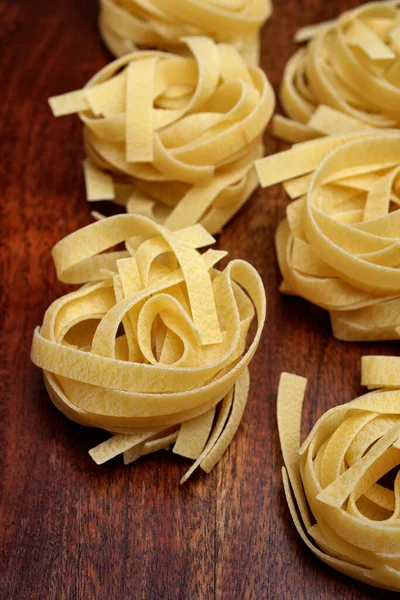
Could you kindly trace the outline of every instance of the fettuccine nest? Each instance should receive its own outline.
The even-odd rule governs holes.
[[[200,222],[210,233],[217,233],[242,206],[258,185],[253,162],[263,154],[262,135],[274,109],[274,93],[263,71],[258,68],[248,67],[235,49],[227,44],[216,44],[205,36],[184,39],[193,56],[187,57],[153,51],[136,52],[112,62],[91,79],[84,89],[51,99],[50,104],[55,115],[78,112],[83,123],[87,158],[85,172],[88,200],[111,199],[125,206],[128,212],[146,215],[174,230]]]
[[[100,464],[123,452],[125,463],[131,462],[140,456],[173,445],[173,451],[196,461],[184,479],[199,465],[207,472],[211,470],[230,443],[239,425],[247,399],[249,387],[248,366],[257,348],[265,318],[266,304],[263,284],[255,269],[244,261],[234,260],[222,271],[213,268],[226,252],[210,250],[201,255],[198,249],[215,241],[200,224],[172,233],[143,216],[119,215],[95,223],[73,233],[58,243],[52,252],[59,279],[64,282],[85,284],[77,290],[55,301],[46,312],[42,326],[35,331],[32,348],[32,361],[43,369],[46,386],[53,402],[67,417],[84,425],[101,428],[116,434],[90,452],[94,460]],[[249,327],[256,312],[257,327],[251,341],[247,342]],[[103,252],[125,241],[126,251]]]
[[[205,35],[219,42],[226,42],[235,45],[249,64],[257,65],[259,61],[260,29],[271,13],[272,8],[270,0],[192,0],[170,0],[163,2],[156,0],[149,0],[144,3],[140,0],[100,0],[100,14],[99,25],[101,34],[110,51],[117,57],[133,51],[138,48],[156,48],[175,51],[184,49],[182,37],[192,35]]]
[[[307,42],[306,46],[298,51],[289,61],[285,69],[280,92],[281,103],[290,120],[278,115],[274,120],[274,131],[277,136],[292,142],[304,141],[322,134],[338,132],[338,125],[341,131],[365,127],[386,128],[396,128],[400,126],[400,10],[398,1],[369,3],[344,13],[337,20],[301,29],[296,36],[296,41]],[[321,131],[317,108],[323,106],[333,109],[337,114],[326,120]]]
[[[279,264],[284,280],[281,288],[283,292],[301,296],[329,311],[334,334],[339,339],[352,341],[398,339],[397,328],[400,324],[400,178],[400,132],[392,130],[385,132],[362,132],[327,137],[295,145],[289,150],[260,160],[257,164],[260,180],[265,186],[284,180],[287,192],[293,200],[287,207],[286,216],[277,230],[276,245]]]
[[[372,388],[381,388],[330,410],[320,418],[300,448],[300,432],[302,405],[306,382],[304,378],[284,373],[281,377],[278,395],[278,427],[284,461],[283,478],[286,497],[291,514],[299,535],[311,551],[321,560],[335,569],[368,584],[394,591],[400,592],[400,435],[400,366],[398,357],[363,357],[363,383]],[[380,479],[387,475],[385,484]]]

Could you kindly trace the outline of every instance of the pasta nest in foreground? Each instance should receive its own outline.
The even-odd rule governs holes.
[[[389,590],[400,592],[400,446],[400,381],[399,358],[367,356],[363,358],[363,383],[374,389],[386,385],[388,389],[377,389],[352,401],[331,409],[320,418],[300,448],[300,432],[302,405],[306,382],[304,378],[284,373],[281,377],[278,395],[278,427],[284,461],[283,478],[287,502],[298,533],[311,551],[322,561],[337,570],[366,583]]]
[[[135,52],[110,63],[91,79],[84,89],[50,99],[52,110],[57,115],[78,112],[83,123],[87,158],[85,176],[89,200],[113,199],[131,212],[148,216],[174,230],[200,222],[210,233],[217,233],[241,207],[258,185],[253,162],[263,154],[262,135],[274,109],[274,93],[262,69],[247,66],[234,48],[226,44],[217,45],[205,36],[184,39],[193,56],[184,57],[168,53],[149,51]]]
[[[343,124],[354,129],[368,126],[378,128],[396,128],[400,126],[400,3],[396,1],[367,3],[358,8],[345,12],[337,20],[301,29],[296,36],[296,42],[309,42],[290,59],[285,69],[280,91],[281,103],[285,112],[293,121],[277,116],[274,121],[275,134],[294,143],[315,137],[320,134],[333,133],[338,131],[335,119],[328,125],[329,131],[320,131],[318,119],[314,114],[317,106],[327,106],[343,115]]]
[[[175,51],[184,48],[181,37],[192,35],[205,35],[219,42],[226,42],[234,44],[250,64],[256,65],[259,61],[259,31],[272,12],[271,0],[236,0],[227,2],[223,0],[171,0],[162,3],[157,0],[100,0],[100,14],[99,25],[101,34],[111,53],[118,57],[133,51],[137,48],[158,48]]]
[[[382,132],[362,132],[325,137],[295,145],[290,150],[264,158],[256,164],[262,184],[267,185],[283,180],[287,192],[293,200],[286,208],[286,218],[279,225],[276,236],[276,247],[280,269],[284,279],[281,290],[286,293],[299,295],[330,312],[334,336],[344,340],[366,340],[397,339],[400,320],[400,132],[393,130]]]
[[[255,269],[244,261],[234,260],[221,272],[213,267],[227,253],[210,249],[202,255],[198,249],[216,241],[199,224],[173,233],[144,217],[124,214],[101,220],[71,234],[57,244],[52,252],[59,280],[69,283],[84,283],[79,289],[56,300],[47,310],[42,326],[35,331],[32,348],[32,361],[43,369],[46,386],[55,406],[72,420],[84,425],[101,428],[116,434],[92,450],[91,455],[98,464],[123,453],[126,464],[142,455],[174,444],[174,452],[196,460],[187,477],[199,464],[206,471],[211,470],[228,446],[238,428],[247,399],[249,387],[248,365],[257,348],[265,318],[266,304],[264,287]],[[256,311],[257,326],[249,344],[246,337]],[[127,246],[125,251],[103,252],[122,242]]]

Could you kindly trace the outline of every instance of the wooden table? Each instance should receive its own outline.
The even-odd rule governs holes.
[[[72,423],[57,412],[46,395],[40,371],[30,363],[29,354],[33,328],[41,322],[46,306],[68,289],[57,282],[49,250],[60,238],[91,221],[83,187],[81,127],[76,117],[52,119],[47,103],[47,97],[78,88],[110,58],[96,30],[96,0],[0,0],[1,138],[1,351],[0,520],[1,560],[0,597],[5,600],[100,600],[194,600],[386,598],[390,595],[352,580],[323,565],[304,547],[293,526],[283,497],[280,470],[282,464],[275,417],[276,394],[279,375],[284,369],[310,378],[305,407],[304,434],[327,408],[351,399],[360,393],[360,357],[366,353],[397,353],[398,344],[343,344],[332,338],[327,313],[301,300],[278,294],[279,276],[273,245],[274,232],[288,202],[280,186],[257,192],[221,235],[218,246],[254,264],[263,276],[270,309],[263,338],[251,368],[252,384],[249,402],[240,430],[224,458],[209,476],[199,473],[182,488],[178,482],[188,464],[171,453],[162,452],[126,468],[119,459],[97,468],[86,451],[105,437],[104,432],[86,429]],[[274,16],[264,29],[262,64],[276,89],[285,63],[296,48],[290,39],[299,26],[328,19],[357,3],[353,0],[275,0]],[[284,147],[266,135],[267,153]]]

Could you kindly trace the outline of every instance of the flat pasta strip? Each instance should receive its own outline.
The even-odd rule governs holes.
[[[113,200],[115,196],[113,181],[110,175],[98,169],[89,161],[86,159],[83,163],[83,167],[85,180],[85,185],[87,193],[87,200],[90,201],[109,200]]]
[[[284,462],[283,481],[287,502],[298,533],[311,551],[320,559],[333,568],[354,578],[377,587],[400,592],[400,473],[396,474],[392,484],[382,484],[381,478],[400,466],[400,386],[392,387],[393,379],[383,377],[385,361],[391,362],[392,357],[363,357],[363,379],[378,389],[354,400],[331,409],[320,418],[303,444],[300,447],[300,429],[302,408],[306,379],[283,372],[279,385],[277,407],[278,430]],[[379,387],[375,376],[380,369]]]
[[[248,366],[258,346],[266,314],[265,291],[261,280],[254,268],[244,261],[234,260],[221,272],[214,267],[226,253],[210,249],[201,254],[199,249],[214,242],[214,238],[199,224],[172,233],[147,217],[126,214],[102,219],[65,237],[52,249],[59,280],[84,284],[80,288],[55,301],[47,310],[41,327],[35,331],[32,346],[32,361],[43,369],[46,387],[53,402],[67,417],[83,425],[98,427],[115,434],[90,451],[92,457],[99,465],[123,453],[126,465],[149,453],[173,446],[173,451],[197,461],[185,479],[200,465],[207,473],[216,464],[229,445],[239,426],[249,391]],[[124,241],[128,251],[118,253],[106,251]],[[256,312],[257,327],[250,341],[247,334]]]
[[[176,441],[179,431],[176,430],[169,433],[170,429],[156,434],[152,437],[146,440],[136,444],[123,453],[124,463],[126,465],[130,464],[143,456],[162,450],[168,450],[172,444]]]
[[[329,311],[334,335],[340,340],[359,341],[397,339],[400,322],[400,196],[400,134],[397,130],[378,131],[374,129],[363,129],[296,144],[289,150],[262,159],[255,164],[262,184],[267,186],[284,180],[286,192],[295,200],[288,205],[284,221],[279,225],[276,236],[276,250],[286,293],[299,295]]]
[[[202,451],[210,435],[215,413],[215,406],[212,409],[201,415],[182,424],[180,429],[179,434],[173,449],[173,452],[194,460],[198,458]]]
[[[333,21],[304,28],[297,33],[295,39],[299,43],[306,42],[305,46],[295,53],[286,65],[280,90],[280,98],[284,111],[289,118],[283,123],[280,116],[275,117],[274,131],[277,136],[290,142],[301,142],[314,137],[316,132],[323,135],[368,127],[379,128],[398,128],[400,124],[400,56],[399,41],[400,7],[398,0],[368,3],[345,12]]]
[[[127,68],[126,97],[125,117],[126,123],[126,162],[152,162],[154,157],[152,135],[153,137],[153,110],[152,105],[154,94],[155,67],[156,61],[155,57],[146,59],[142,61],[132,61]],[[135,92],[140,89],[140,93]]]
[[[202,36],[188,36],[183,39],[189,53],[185,56],[159,51],[138,51],[119,58],[99,71],[82,90],[49,99],[50,105],[54,115],[78,113],[84,125],[84,139],[86,154],[85,177],[88,200],[111,199],[131,213],[150,217],[174,231],[200,222],[211,233],[218,233],[248,199],[258,184],[253,161],[263,155],[262,135],[274,111],[275,99],[273,89],[261,68],[248,66],[235,48],[226,44],[216,44],[212,39]]]
[[[235,386],[234,395],[231,412],[228,418],[224,429],[217,441],[200,463],[201,468],[206,472],[210,472],[217,463],[230,444],[239,426],[247,401],[250,382],[248,368],[240,376],[237,381]]]
[[[182,49],[182,38],[188,35],[202,35],[210,37],[216,41],[229,43],[235,46],[249,63],[255,65],[259,64],[259,37],[261,27],[270,16],[272,9],[271,0],[237,0],[232,2],[209,0],[172,0],[168,3],[152,0],[145,3],[135,0],[129,1],[101,0],[99,26],[102,37],[112,54],[117,57],[133,51],[137,48],[150,48],[157,47],[165,50],[174,51]]]

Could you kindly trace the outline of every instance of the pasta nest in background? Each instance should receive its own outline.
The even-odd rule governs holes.
[[[299,30],[295,38],[299,42],[308,42],[289,61],[285,69],[280,91],[280,98],[284,111],[293,121],[277,115],[274,120],[274,131],[277,136],[292,142],[304,141],[321,134],[338,132],[337,125],[333,121],[328,131],[319,131],[318,120],[314,118],[314,111],[323,104],[348,117],[347,123],[354,128],[369,126],[379,128],[397,128],[400,124],[400,3],[396,1],[370,3],[344,13],[336,20]]]
[[[100,14],[99,25],[101,34],[111,53],[118,57],[133,51],[137,48],[156,48],[175,51],[185,49],[181,37],[192,35],[205,35],[219,42],[228,42],[236,46],[249,64],[257,65],[259,61],[259,31],[272,12],[271,0],[169,0],[165,2],[154,0],[100,0]]]
[[[286,217],[277,229],[276,246],[279,264],[284,279],[281,290],[286,293],[299,295],[330,312],[334,335],[341,340],[367,340],[398,339],[400,317],[400,131],[390,130],[383,132],[361,132],[327,137],[295,145],[289,150],[263,159],[256,164],[263,186],[285,179],[285,189],[293,200],[286,208]]]
[[[87,158],[85,173],[89,200],[111,199],[126,206],[128,212],[146,215],[174,230],[200,222],[210,233],[217,233],[247,200],[257,185],[253,161],[263,155],[262,134],[274,110],[274,93],[263,71],[258,68],[248,67],[235,49],[226,43],[218,45],[208,38],[195,37],[184,39],[193,56],[187,57],[153,51],[136,52],[113,61],[91,79],[84,89],[50,99],[50,104],[55,115],[78,112],[83,123]]]
[[[284,462],[283,479],[287,502],[298,533],[311,551],[322,561],[339,571],[371,585],[400,592],[400,441],[400,366],[398,358],[369,356],[363,358],[362,378],[365,385],[372,388],[381,388],[327,411],[317,422],[300,448],[300,432],[302,405],[306,382],[304,378],[284,373],[280,380],[277,409],[279,434]]]
[[[59,280],[69,283],[84,283],[79,289],[56,300],[47,310],[42,326],[35,331],[32,348],[32,361],[44,370],[46,387],[55,406],[72,420],[84,425],[102,428],[115,434],[90,452],[94,460],[100,464],[123,452],[125,463],[131,462],[140,456],[174,444],[174,451],[196,461],[187,476],[199,465],[207,472],[214,466],[228,446],[238,428],[248,396],[249,384],[248,366],[257,348],[265,318],[266,304],[264,287],[255,269],[244,261],[234,260],[222,271],[213,268],[226,252],[210,250],[201,255],[198,249],[215,241],[200,224],[172,233],[145,217],[124,214],[101,220],[71,234],[57,244],[52,252]],[[249,328],[256,312],[258,326],[247,344]],[[122,242],[126,243],[124,251],[103,252]]]

